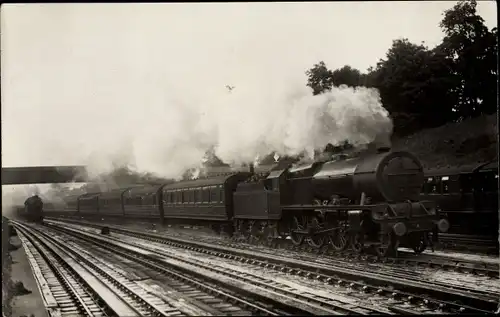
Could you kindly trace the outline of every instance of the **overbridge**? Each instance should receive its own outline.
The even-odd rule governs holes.
[[[78,182],[86,182],[87,178],[87,172],[85,166],[32,166],[30,167],[2,167],[1,177],[2,185],[31,184],[63,183]]]

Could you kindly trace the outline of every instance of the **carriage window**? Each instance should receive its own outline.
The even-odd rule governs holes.
[[[202,192],[202,196],[204,204],[205,203],[209,203],[210,201],[210,192],[209,187],[203,187]]]
[[[181,201],[180,203],[184,203],[183,204],[187,202],[187,194],[186,190],[180,190],[179,193],[180,193]]]
[[[433,185],[432,183],[431,193],[439,193],[441,188],[441,178],[439,177],[435,177],[434,180]]]
[[[220,198],[220,202],[223,203],[224,203],[225,197],[225,195],[224,186],[219,186]]]
[[[202,195],[202,191],[201,188],[197,188],[196,190],[195,188],[195,203],[201,203],[203,199]]]
[[[217,186],[211,186],[210,189],[210,201],[213,203],[218,203],[220,200],[220,192]]]
[[[460,178],[460,184],[461,192],[464,193],[469,193],[473,192],[473,179],[472,175],[461,175]]]
[[[449,176],[445,176],[441,177],[441,192],[444,193],[449,193]]]
[[[436,185],[435,178],[433,177],[428,177],[423,187],[423,192],[428,193],[435,193],[436,191]]]
[[[487,172],[488,173],[484,173],[483,180],[484,178],[483,185],[483,191],[486,192],[494,192],[498,190],[497,176],[495,173]]]

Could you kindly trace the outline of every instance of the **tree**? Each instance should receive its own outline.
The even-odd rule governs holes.
[[[343,85],[350,87],[366,86],[366,74],[361,73],[359,70],[347,65],[333,71],[328,69],[323,61],[321,61],[306,72],[308,79],[307,85],[313,89],[313,94],[316,95],[332,89],[332,87],[337,87]]]
[[[345,85],[349,87],[354,87],[363,86],[364,82],[364,77],[365,75],[361,73],[358,69],[353,68],[349,65],[345,65],[345,66],[339,69],[333,71],[331,75],[333,86]]]
[[[329,90],[333,87],[332,71],[328,69],[323,61],[321,61],[317,64],[316,64],[310,69],[306,73],[307,77],[308,75],[308,80],[307,85],[313,89],[313,95],[317,95]]]
[[[497,57],[498,49],[496,28],[491,31],[485,26],[484,21],[476,12],[477,1],[459,1],[452,9],[445,11],[443,20],[441,21],[440,26],[445,34],[442,44],[438,47],[452,64],[452,75],[456,84],[455,91],[457,98],[457,103],[454,108],[457,118],[473,117],[485,113],[492,113],[496,111],[497,88],[496,80],[497,74]]]
[[[371,82],[373,86],[379,89],[383,105],[389,112],[394,121],[395,133],[402,135],[411,133],[421,128],[441,125],[450,119],[453,100],[452,95],[448,92],[454,83],[450,78],[450,68],[441,51],[428,50],[425,46],[412,43],[405,39],[393,40],[393,44],[386,55],[386,60],[381,59],[373,70],[367,76],[367,81]]]

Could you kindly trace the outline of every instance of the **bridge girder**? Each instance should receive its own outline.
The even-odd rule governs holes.
[[[32,166],[30,167],[2,167],[2,171],[1,175],[2,185],[36,184],[58,183],[87,182],[87,172],[85,166]]]

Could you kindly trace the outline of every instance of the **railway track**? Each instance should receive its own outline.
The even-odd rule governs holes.
[[[120,232],[127,235],[109,239],[118,239],[139,247],[144,247],[144,239],[163,245],[167,244],[171,247],[186,249],[211,256],[212,259],[221,258],[228,259],[241,265],[264,268],[294,276],[301,276],[306,279],[318,282],[316,288],[321,285],[333,285],[337,288],[345,284],[352,291],[369,295],[373,298],[377,297],[391,305],[385,305],[388,311],[406,310],[407,312],[422,313],[429,313],[439,311],[458,313],[468,312],[487,313],[496,310],[498,294],[475,291],[458,287],[409,279],[408,274],[404,277],[392,271],[392,274],[370,273],[339,266],[307,262],[300,260],[285,259],[277,255],[270,255],[244,250],[204,244],[196,242],[126,230],[112,227],[113,232]],[[157,253],[163,253],[161,246],[153,247],[150,242],[148,250]],[[126,238],[133,235],[138,239],[142,239],[143,243]],[[64,228],[60,230],[82,230]],[[231,268],[223,267],[226,272]]]
[[[136,293],[132,298],[122,293],[117,294],[117,301],[123,301],[127,303],[132,303],[144,298],[149,303],[164,310],[150,313],[151,309],[147,303],[142,303],[142,310],[135,314],[128,312],[110,313],[109,316],[180,316],[191,315],[195,316],[210,315],[288,315],[290,311],[279,309],[280,306],[289,308],[286,304],[276,303],[276,307],[270,308],[269,304],[261,304],[257,301],[247,300],[234,296],[234,292],[225,292],[215,283],[207,283],[188,275],[171,270],[152,261],[142,260],[133,255],[118,251],[108,245],[104,248],[116,255],[121,256],[129,261],[142,264],[171,279],[161,287],[168,290],[163,293],[157,288],[129,279],[116,268],[116,263],[112,264],[106,263],[98,257],[91,255],[95,244],[90,248],[81,248],[69,242],[67,238],[50,232],[45,228],[26,227],[19,223],[15,226],[21,226],[30,231],[31,236],[39,236],[63,243],[69,248],[78,253],[79,260],[85,262],[89,261],[102,272],[106,272],[108,285],[115,285],[120,282]],[[70,316],[76,316],[73,312]],[[104,303],[108,303],[105,299]]]
[[[164,305],[159,305],[152,296],[146,296],[140,293],[125,281],[117,279],[80,255],[73,249],[33,229],[18,222],[13,223],[22,242],[33,270],[50,316],[168,316],[173,311]]]
[[[265,307],[233,296],[218,289],[216,285],[209,286],[201,284],[187,276],[174,273],[164,269],[160,272],[174,277],[166,287],[170,288],[166,296],[155,289],[129,279],[104,263],[85,249],[79,248],[64,239],[58,238],[43,230],[16,223],[17,229],[25,233],[28,240],[39,239],[54,244],[64,244],[66,249],[72,249],[73,255],[80,265],[90,265],[95,269],[89,272],[98,280],[107,285],[115,294],[114,298],[105,295],[106,288],[95,288],[92,298],[98,298],[100,312],[95,306],[85,302],[90,307],[88,311],[78,308],[82,305],[80,299],[68,301],[66,296],[60,292],[57,285],[50,288],[45,286],[54,284],[43,282],[51,278],[49,270],[41,273],[43,279],[38,280],[43,289],[44,298],[53,298],[51,302],[46,301],[50,316],[172,316],[233,315],[280,315],[284,312],[278,309],[273,311]],[[81,278],[80,284],[85,285],[96,282],[87,276]],[[71,272],[63,271],[59,275],[63,280],[71,276]],[[39,251],[40,255],[50,254],[50,250],[44,249]],[[128,309],[113,309],[120,305],[128,305]],[[77,262],[65,264],[70,266],[80,268]],[[84,299],[88,301],[89,295],[84,295]],[[238,306],[247,308],[243,310]],[[105,314],[101,311],[106,309]]]
[[[374,255],[366,254],[357,254],[349,251],[337,253],[329,251],[328,249],[314,250],[307,245],[295,246],[291,243],[281,245],[277,248],[258,243],[251,243],[239,241],[232,241],[228,239],[208,235],[199,236],[187,233],[173,232],[175,233],[162,232],[160,237],[178,239],[183,243],[192,242],[209,243],[221,247],[230,247],[247,250],[256,250],[256,248],[261,252],[272,254],[280,254],[284,249],[295,257],[317,261],[319,259],[340,265],[344,265],[346,261],[386,265],[390,265],[393,267],[406,268],[410,267],[435,268],[451,272],[464,273],[468,273],[476,275],[482,275],[498,279],[500,270],[498,261],[485,261],[479,257],[472,258],[471,256],[461,255],[461,257],[453,256],[442,253],[438,255],[426,252],[415,256],[414,251],[407,249],[401,249],[398,253],[399,257],[385,258],[382,259]],[[142,234],[146,239],[149,235],[148,232],[136,230],[123,226],[111,226],[115,232]],[[84,221],[64,219],[63,223],[73,223],[100,228],[104,225]],[[154,237],[159,236],[152,233]]]
[[[443,248],[451,250],[456,250],[480,252],[488,254],[492,254],[499,255],[499,242],[498,237],[488,237],[475,235],[459,234],[448,234],[440,234],[440,244]]]
[[[122,255],[139,262],[148,262],[152,265],[167,265],[178,270],[188,271],[199,276],[205,280],[210,280],[219,284],[219,286],[236,289],[240,292],[244,292],[255,300],[271,303],[275,307],[280,307],[281,314],[293,314],[320,315],[329,314],[334,315],[343,314],[369,314],[373,313],[380,314],[389,312],[367,304],[354,303],[350,300],[333,296],[329,294],[323,294],[316,289],[306,289],[300,286],[267,278],[258,273],[242,268],[236,269],[216,263],[208,264],[190,257],[180,255],[175,252],[164,252],[147,248],[138,244],[132,244],[128,241],[125,243],[107,236],[103,237],[98,235],[67,228],[51,226],[51,227],[83,240]]]

